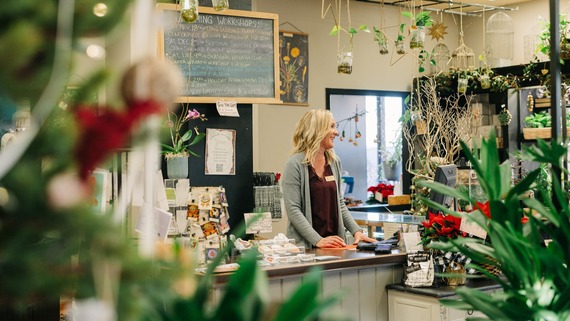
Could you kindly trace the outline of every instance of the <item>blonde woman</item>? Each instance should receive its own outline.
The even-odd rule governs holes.
[[[353,219],[342,199],[340,190],[341,182],[341,164],[333,149],[335,138],[339,135],[334,117],[330,111],[321,109],[308,111],[298,122],[293,136],[293,149],[284,169],[282,180],[283,196],[286,210],[289,220],[287,231],[287,235],[308,248],[314,247],[323,248],[335,248],[347,246],[346,233],[347,229],[354,237],[354,245],[361,241],[372,242],[377,241],[366,236]]]

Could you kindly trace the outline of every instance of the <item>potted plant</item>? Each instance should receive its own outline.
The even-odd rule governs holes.
[[[570,43],[568,42],[567,35],[569,31],[570,23],[567,19],[565,14],[561,14],[559,20],[560,44],[560,58],[563,59],[570,58]],[[540,41],[536,47],[536,51],[549,56],[551,44],[550,43],[550,22],[542,19],[540,32],[538,36]]]
[[[337,57],[338,61],[337,67],[340,74],[351,74],[352,70],[353,54],[352,56],[354,36],[358,33],[359,30],[366,32],[371,32],[366,25],[360,25],[358,29],[351,27],[350,26],[348,30],[342,27],[339,23],[335,23],[335,24],[329,34],[329,35],[338,37],[338,44],[339,48]],[[349,38],[349,44],[348,49],[340,49],[340,32],[343,32],[347,34]]]
[[[163,148],[162,153],[165,157],[167,165],[167,176],[170,178],[188,178],[188,159],[190,155],[199,157],[201,156],[189,149],[205,138],[205,134],[199,132],[197,126],[190,130],[183,131],[183,125],[189,121],[199,119],[204,122],[208,119],[202,114],[195,109],[190,110],[189,104],[185,103],[182,107],[181,113],[179,114],[172,110],[170,110],[166,121],[166,125],[169,129],[171,144],[161,144]]]
[[[404,40],[403,29],[404,31],[405,24],[401,23],[399,27],[399,31],[396,40],[394,40],[394,44],[396,48],[396,53],[400,55],[404,55],[406,52]]]
[[[396,181],[400,180],[400,176],[402,171],[402,136],[401,131],[398,131],[395,139],[389,148],[382,147],[382,163],[383,175],[386,180],[392,181]]]
[[[425,39],[426,28],[432,25],[432,21],[429,15],[429,12],[421,11],[416,15],[409,11],[405,11],[401,13],[405,17],[412,19],[413,22],[409,30],[410,34],[410,48],[414,49],[419,48],[423,48]]]
[[[383,55],[385,55],[389,53],[388,46],[388,39],[385,33],[379,29],[375,27],[373,27],[374,36],[374,40],[378,43],[379,47],[379,53]]]
[[[535,185],[541,169],[532,170],[520,181],[514,185],[511,184],[512,169],[509,159],[501,163],[494,133],[487,140],[483,140],[481,148],[477,154],[473,154],[468,146],[462,144],[463,151],[477,175],[489,202],[486,209],[476,204],[468,195],[436,183],[429,184],[430,188],[459,199],[467,200],[478,210],[470,213],[461,213],[442,208],[448,214],[470,220],[487,233],[486,239],[460,238],[443,243],[432,243],[431,247],[446,251],[458,251],[476,262],[485,262],[500,266],[501,276],[492,274],[479,265],[472,264],[468,265],[501,286],[501,292],[494,294],[487,293],[467,287],[456,289],[455,293],[459,296],[460,300],[441,300],[442,304],[461,310],[479,311],[492,320],[567,320],[569,316],[567,299],[569,292],[567,274],[570,257],[566,248],[570,242],[568,230],[570,223],[569,195],[565,189],[562,175],[552,175],[552,194],[539,187],[540,192],[544,197],[542,201],[524,196]],[[550,169],[561,167],[568,148],[562,143],[550,144],[539,140],[536,145],[530,147],[524,152],[531,160],[540,164],[546,164]]]

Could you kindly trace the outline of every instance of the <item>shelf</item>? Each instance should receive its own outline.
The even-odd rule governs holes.
[[[523,138],[526,140],[547,139],[551,139],[551,133],[552,129],[551,127],[547,127],[545,128],[523,128]],[[567,135],[570,136],[570,128],[567,128]]]

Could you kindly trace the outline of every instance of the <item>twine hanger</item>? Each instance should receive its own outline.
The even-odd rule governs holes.
[[[306,33],[304,32],[293,24],[289,22],[285,21],[287,22],[280,23],[279,26],[280,27],[284,25],[289,25],[295,29],[299,32],[302,33]]]

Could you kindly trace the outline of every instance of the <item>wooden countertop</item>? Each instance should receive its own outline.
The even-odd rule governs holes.
[[[313,249],[306,252],[311,253],[317,256],[337,256],[341,258],[328,260],[308,262],[282,264],[269,266],[263,266],[262,270],[266,271],[268,278],[275,278],[299,275],[306,273],[314,266],[318,266],[325,270],[336,270],[343,269],[360,268],[368,266],[381,266],[402,265],[405,261],[406,255],[398,250],[392,250],[392,254],[375,254],[374,252],[353,250],[321,249]],[[232,273],[227,271],[226,273],[216,273],[215,283],[225,283]]]

